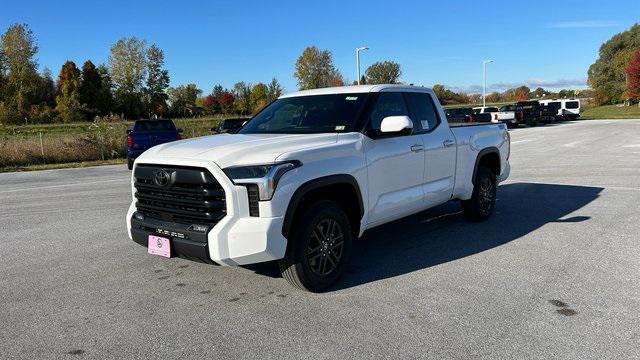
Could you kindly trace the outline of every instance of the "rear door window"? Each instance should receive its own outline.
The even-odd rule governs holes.
[[[430,130],[436,127],[439,122],[439,118],[430,95],[426,93],[408,92],[410,93],[405,93],[409,107],[410,113],[414,123],[418,123],[423,130]]]

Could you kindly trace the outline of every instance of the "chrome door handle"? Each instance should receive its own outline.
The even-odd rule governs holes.
[[[417,144],[412,146],[410,147],[412,148],[410,148],[412,152],[419,152],[423,150],[424,150],[424,146],[423,145],[419,145]]]
[[[446,147],[450,147],[456,144],[455,143],[453,140],[452,140],[444,140],[443,142],[443,146]]]

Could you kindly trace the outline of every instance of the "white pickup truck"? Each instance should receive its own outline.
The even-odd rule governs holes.
[[[132,175],[133,198],[126,220],[130,239],[148,248],[148,253],[169,257],[178,256],[223,265],[238,265],[277,260],[284,278],[296,287],[316,292],[325,289],[336,281],[345,270],[354,241],[369,229],[452,200],[460,200],[465,218],[474,221],[486,220],[494,211],[497,184],[509,176],[510,138],[505,125],[488,123],[450,126],[432,90],[421,87],[394,85],[366,85],[308,90],[284,95],[263,109],[235,134],[221,134],[172,142],[151,148],[136,159]]]

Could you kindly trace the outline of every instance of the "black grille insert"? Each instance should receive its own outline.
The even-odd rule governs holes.
[[[146,216],[157,219],[179,223],[194,224],[215,224],[226,215],[225,191],[208,170],[202,168],[155,165],[147,165],[141,164],[136,167],[134,174],[134,185],[136,189],[136,207],[139,212]]]

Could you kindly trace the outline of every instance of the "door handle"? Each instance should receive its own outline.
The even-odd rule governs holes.
[[[410,147],[412,148],[410,148],[412,152],[419,152],[423,150],[424,150],[424,146],[423,145],[419,145],[417,144],[412,146]]]
[[[450,147],[456,144],[455,143],[453,140],[452,140],[444,140],[443,142],[443,146],[446,147]]]

